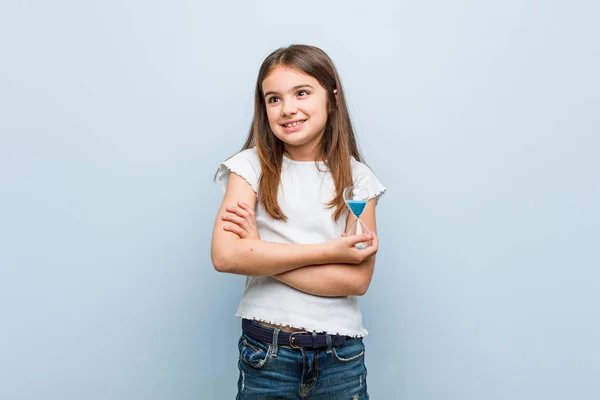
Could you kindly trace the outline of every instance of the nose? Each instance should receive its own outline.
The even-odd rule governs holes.
[[[283,116],[287,116],[292,115],[297,113],[297,108],[294,101],[293,100],[289,100],[284,102],[282,109],[282,114]]]

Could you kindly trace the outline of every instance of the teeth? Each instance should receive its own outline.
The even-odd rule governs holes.
[[[285,124],[284,126],[289,128],[290,127],[294,127],[300,124],[303,121],[299,121],[295,122],[291,124]]]

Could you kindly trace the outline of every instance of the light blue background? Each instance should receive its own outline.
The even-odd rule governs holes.
[[[222,196],[212,179],[218,162],[240,149],[251,122],[254,81],[261,61],[275,48],[295,42],[323,47],[339,67],[365,159],[388,189],[378,208],[381,247],[372,286],[361,302],[369,335],[366,341],[370,391],[372,399],[447,400],[600,399],[600,281],[600,184],[598,4],[590,1],[551,1],[277,2],[107,1],[100,2],[3,0],[0,4],[0,399],[114,399],[233,399],[236,388],[239,321],[233,316],[243,288],[243,277],[216,273],[210,264],[209,247],[213,221]]]

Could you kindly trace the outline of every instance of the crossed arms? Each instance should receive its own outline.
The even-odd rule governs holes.
[[[375,199],[370,199],[361,217],[373,234],[371,246],[361,250],[355,248],[354,244],[368,240],[368,237],[354,236],[337,238],[324,243],[314,244],[292,244],[269,242],[261,240],[256,229],[254,211],[256,203],[256,194],[244,179],[231,172],[224,198],[218,212],[213,229],[211,245],[211,258],[216,271],[252,276],[271,276],[290,286],[307,293],[315,295],[332,297],[365,294],[371,281],[375,263],[375,255],[378,249],[378,239],[375,233]],[[353,223],[354,217],[349,217],[347,224]]]

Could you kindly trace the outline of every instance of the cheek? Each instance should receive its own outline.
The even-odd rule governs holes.
[[[327,110],[325,105],[321,104],[316,104],[311,107],[307,111],[312,118],[313,123],[321,125],[326,123],[328,116]]]
[[[327,117],[327,104],[325,99],[313,99],[315,100],[305,104],[305,110],[311,115],[320,119]]]
[[[272,127],[277,125],[277,122],[279,114],[276,108],[274,107],[270,107],[272,108],[267,108],[267,115],[268,121],[271,126]]]

